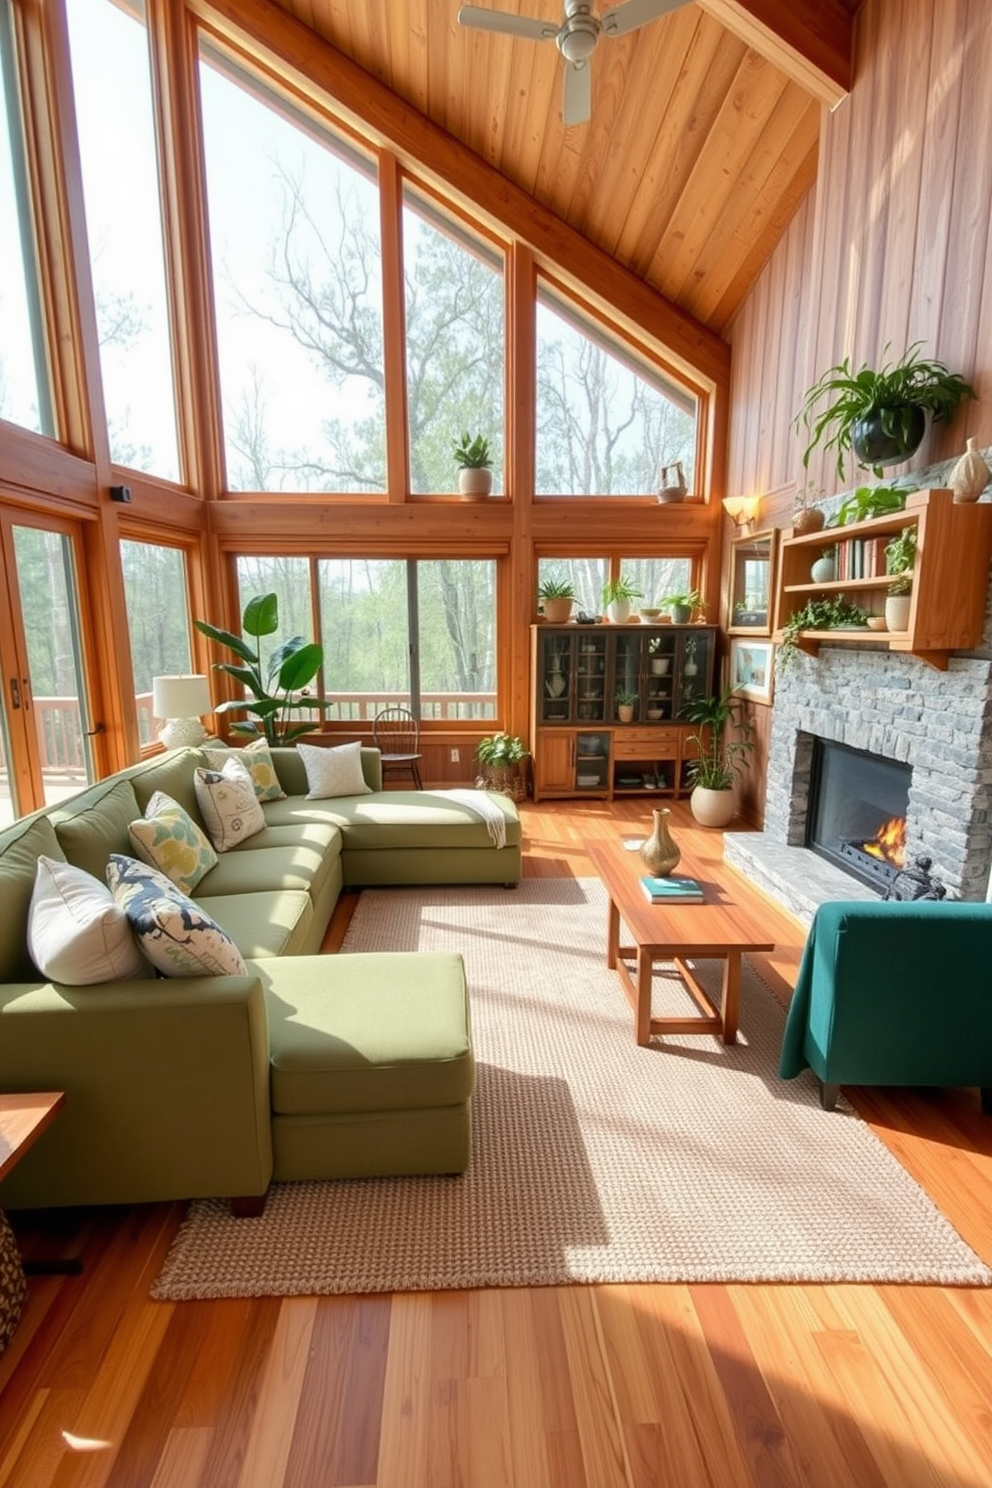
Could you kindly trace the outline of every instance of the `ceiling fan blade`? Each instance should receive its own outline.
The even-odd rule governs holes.
[[[562,116],[564,125],[568,127],[579,125],[588,121],[591,114],[591,67],[588,60],[580,63],[566,65],[564,76]]]
[[[550,23],[531,18],[470,5],[461,5],[457,18],[460,24],[470,27],[535,40],[554,40],[560,27]]]
[[[626,2],[605,11],[600,18],[602,31],[611,36],[618,36],[635,30],[668,13],[680,8],[688,0],[624,0]]]

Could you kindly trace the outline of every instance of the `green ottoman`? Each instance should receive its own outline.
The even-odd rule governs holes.
[[[383,953],[281,958],[250,963],[265,988],[269,1024],[274,1180],[285,1181],[366,1176],[463,1172],[469,1163],[474,1070],[467,991],[462,957],[450,953]]]

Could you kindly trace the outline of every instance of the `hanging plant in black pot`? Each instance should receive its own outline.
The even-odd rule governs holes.
[[[884,467],[909,460],[922,443],[927,427],[927,412],[934,421],[951,419],[963,399],[978,396],[960,374],[950,372],[943,362],[921,358],[922,342],[916,342],[896,363],[884,363],[877,371],[866,364],[854,373],[848,358],[828,369],[808,391],[794,423],[808,433],[809,441],[802,456],[805,467],[817,446],[835,451],[838,479],[845,479],[845,456],[852,453],[861,465],[872,469],[880,477]]]

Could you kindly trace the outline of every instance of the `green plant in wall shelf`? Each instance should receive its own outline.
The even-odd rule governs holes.
[[[888,542],[885,549],[887,575],[895,576],[888,586],[888,592],[893,595],[909,593],[913,584],[909,574],[915,565],[917,547],[915,527],[906,527]]]
[[[251,597],[243,610],[241,636],[196,619],[195,627],[210,639],[232,651],[241,663],[215,662],[214,668],[231,676],[245,688],[251,697],[223,702],[214,708],[215,713],[248,712],[261,722],[232,722],[231,734],[266,737],[270,744],[285,744],[320,727],[318,721],[295,721],[290,715],[300,709],[325,710],[333,705],[331,700],[306,692],[323,663],[323,648],[298,635],[275,646],[263,662],[262,640],[275,635],[279,628],[278,597],[273,593]]]
[[[858,487],[853,494],[842,503],[831,525],[841,526],[900,511],[905,508],[907,490],[882,485],[874,487]]]
[[[837,629],[865,627],[868,620],[868,612],[860,606],[849,601],[842,596],[811,599],[787,619],[782,629],[782,639],[778,650],[777,665],[780,672],[788,668],[799,649],[799,636],[807,631],[819,632]]]

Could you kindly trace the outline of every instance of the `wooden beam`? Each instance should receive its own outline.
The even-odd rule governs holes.
[[[850,92],[853,80],[853,18],[837,0],[698,0],[700,7],[831,109]]]
[[[618,324],[656,340],[689,383],[726,388],[729,376],[729,346],[719,337],[590,242],[491,166],[294,18],[266,0],[186,0],[191,11],[221,39],[254,60],[295,92],[305,108],[317,105],[369,139],[393,151],[411,174],[460,199],[480,218],[529,247],[539,267],[549,265],[609,310]]]

